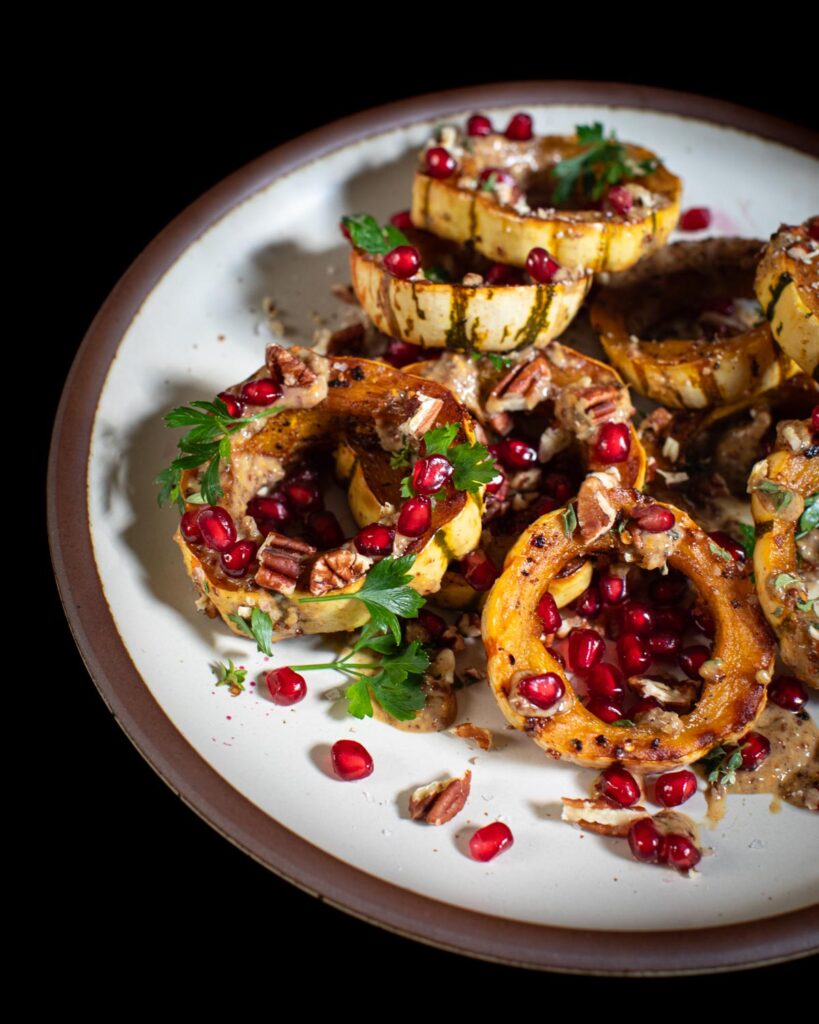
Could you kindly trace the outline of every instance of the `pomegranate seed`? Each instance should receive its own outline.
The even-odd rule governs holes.
[[[631,633],[624,633],[617,639],[617,649],[618,659],[625,674],[629,676],[641,673],[647,668],[651,661],[651,656],[648,651],[643,638]]]
[[[526,260],[526,270],[535,282],[542,284],[548,284],[552,281],[560,266],[554,258],[544,249],[540,247],[535,247],[530,250]]]
[[[813,408],[811,416],[812,430],[815,432],[819,432],[819,404]]]
[[[587,680],[587,687],[590,694],[595,697],[604,698],[608,700],[616,700],[623,697],[625,691],[622,673],[617,667],[608,663],[600,663],[593,666]]]
[[[236,527],[231,517],[224,508],[217,506],[204,506],[198,513],[196,523],[201,533],[203,542],[211,549],[220,552],[226,551],[236,543],[237,537]]]
[[[574,607],[580,616],[588,617],[594,617],[600,609],[601,604],[599,592],[595,584],[591,584],[583,594],[575,600]]]
[[[523,277],[521,269],[502,264],[496,263],[492,265],[484,276],[485,284],[492,286],[513,286],[523,284]]]
[[[518,691],[524,698],[537,707],[543,709],[549,709],[565,695],[565,686],[563,681],[557,673],[548,672],[543,674],[525,678],[517,684]]]
[[[746,554],[743,546],[724,531],[714,531],[708,535],[713,542],[728,553],[735,561],[742,562],[746,561]]]
[[[452,476],[453,467],[449,460],[440,455],[433,455],[418,460],[415,464],[412,474],[412,485],[415,492],[419,494],[430,496],[441,490]]]
[[[546,493],[555,499],[559,505],[565,505],[574,494],[576,489],[571,480],[564,474],[552,472],[545,475],[543,486]]]
[[[506,138],[515,141],[529,141],[532,137],[532,119],[530,115],[521,112],[516,114],[510,119],[505,132]]]
[[[244,404],[238,396],[225,392],[221,392],[216,397],[226,406],[228,416],[232,419],[236,419],[241,418],[244,411]]]
[[[667,863],[684,873],[695,867],[701,859],[701,853],[688,837],[680,834],[670,833],[661,837],[660,846],[658,853],[658,862]]]
[[[636,821],[629,827],[628,838],[629,846],[633,855],[637,860],[645,862],[656,861],[660,845],[661,837],[651,818],[647,817]]]
[[[322,511],[314,511],[309,514],[307,522],[308,530],[319,548],[325,550],[338,547],[344,542],[344,533],[336,517],[332,512]]]
[[[410,245],[399,245],[384,256],[383,261],[386,268],[392,275],[400,279],[408,279],[414,276],[419,270],[421,266],[421,258],[419,250],[415,247]]]
[[[266,682],[271,698],[276,705],[287,706],[300,702],[306,696],[307,690],[305,678],[288,667],[282,667],[266,674]]]
[[[714,620],[710,612],[704,608],[695,606],[691,612],[693,620],[697,628],[709,639],[715,637],[716,628]]]
[[[660,707],[659,701],[652,697],[641,697],[633,706],[631,710],[631,718],[636,721],[651,711]]]
[[[569,665],[575,672],[584,673],[601,661],[605,652],[605,642],[598,632],[590,628],[573,628],[569,634]]]
[[[367,777],[372,773],[374,765],[372,757],[363,745],[357,741],[344,739],[336,742],[331,749],[331,756],[334,773],[344,781],[354,781]]]
[[[502,468],[496,465],[497,470],[497,474],[490,482],[486,484],[486,491],[489,493],[497,496],[503,490],[507,480],[506,474]]]
[[[654,617],[651,608],[642,602],[630,601],[623,606],[621,619],[623,632],[644,636],[648,635],[652,631],[654,624]]]
[[[538,518],[555,510],[558,506],[556,500],[548,495],[540,497],[534,506],[534,517]]]
[[[628,426],[622,423],[604,423],[600,429],[594,447],[594,455],[596,460],[605,464],[612,464],[624,461],[628,458],[631,442],[630,432]]]
[[[688,629],[690,625],[690,616],[686,610],[679,608],[659,608],[654,611],[653,615],[655,632],[672,632],[682,636]]]
[[[476,114],[470,117],[467,122],[467,134],[470,136],[486,136],[493,133],[493,127],[490,119],[484,115]]]
[[[487,591],[491,588],[498,576],[498,571],[494,564],[485,552],[480,549],[465,556],[461,562],[462,572],[468,584],[479,592]]]
[[[670,574],[663,577],[655,577],[650,584],[650,593],[655,602],[662,605],[674,604],[682,598],[688,586],[686,577],[678,574]]]
[[[709,227],[711,220],[711,214],[710,209],[703,207],[686,209],[683,213],[680,218],[678,226],[680,230],[687,231],[698,231]]]
[[[407,365],[429,358],[422,347],[401,341],[393,339],[389,343],[383,358],[389,364],[399,369]]]
[[[812,217],[807,223],[808,236],[814,240],[819,240],[819,217]]]
[[[478,177],[479,186],[486,186],[486,188],[491,189],[498,184],[508,185],[514,189],[517,189],[517,182],[513,175],[501,168],[497,167],[487,167],[482,170]]]
[[[418,615],[418,620],[421,626],[429,633],[432,640],[438,640],[443,635],[448,625],[442,617],[425,608],[420,608]]]
[[[658,657],[670,657],[677,653],[681,644],[681,639],[678,634],[671,632],[654,632],[647,637],[646,641],[649,651],[654,655]]]
[[[297,508],[303,510],[310,510],[320,508],[322,504],[322,496],[317,483],[295,479],[284,485],[284,492],[291,503]]]
[[[628,213],[633,205],[633,198],[630,192],[623,186],[616,185],[611,187],[608,191],[606,198],[608,204],[614,213],[622,216]]]
[[[284,497],[277,494],[267,496],[258,496],[249,501],[246,512],[256,521],[261,533],[265,533],[285,525],[290,519],[290,509]]]
[[[764,762],[770,752],[770,743],[765,736],[757,732],[750,732],[738,742],[742,757],[741,770],[748,771],[754,771]]]
[[[675,525],[676,519],[672,512],[663,506],[656,504],[633,508],[629,517],[636,522],[639,529],[654,534],[668,531]]]
[[[393,549],[395,529],[374,523],[363,528],[354,539],[354,544],[359,553],[371,557],[379,557],[389,555]]]
[[[625,599],[626,595],[626,578],[612,574],[602,574],[599,580],[599,590],[603,603],[607,605],[614,605],[619,603]]]
[[[443,147],[438,146],[428,149],[425,157],[426,169],[426,173],[432,177],[438,179],[443,179],[452,175],[457,169],[457,162],[453,156]]]
[[[270,378],[260,378],[244,384],[241,390],[241,398],[248,404],[258,406],[269,406],[279,399],[283,393],[279,384]]]
[[[256,553],[257,546],[254,542],[245,539],[239,541],[226,551],[222,552],[220,561],[222,569],[226,575],[236,578],[243,576]]]
[[[768,696],[771,701],[784,709],[795,712],[801,710],[807,702],[808,697],[806,689],[799,679],[793,676],[779,676],[768,687]]]
[[[499,457],[504,466],[510,469],[527,469],[537,465],[538,460],[536,450],[526,442],[520,439],[512,438],[506,438],[499,445]]]
[[[552,594],[547,591],[542,596],[537,606],[537,613],[541,620],[546,633],[555,633],[559,629],[562,622],[562,617]]]
[[[586,705],[587,710],[605,723],[609,724],[624,717],[623,708],[618,704],[612,701],[597,697],[591,697]]]
[[[402,508],[397,523],[397,532],[407,537],[420,537],[430,528],[432,516],[430,499],[425,496],[417,496],[409,499]]]
[[[411,219],[411,215],[409,210],[404,210],[395,213],[390,218],[390,224],[402,231],[411,230],[414,226]]]
[[[678,663],[680,667],[690,679],[696,680],[700,678],[699,673],[701,667],[710,657],[710,652],[708,648],[703,645],[693,645],[680,650],[678,657]]]
[[[339,223],[339,227],[343,237],[349,241],[352,241],[350,231],[343,217]]]
[[[640,787],[633,775],[620,765],[616,763],[606,768],[601,775],[598,785],[599,791],[606,797],[625,807],[635,804],[640,798],[641,794]]]
[[[199,508],[185,512],[180,521],[180,531],[184,539],[190,543],[196,543],[202,540],[201,531],[197,522],[199,511]]]
[[[697,790],[697,778],[692,771],[685,769],[663,775],[655,782],[655,797],[658,803],[666,808],[678,806],[690,799]]]
[[[511,831],[507,825],[501,822],[494,822],[476,831],[470,839],[469,846],[471,855],[476,861],[486,862],[492,859],[500,853],[513,845],[514,839]]]

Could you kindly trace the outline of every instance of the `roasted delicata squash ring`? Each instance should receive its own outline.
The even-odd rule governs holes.
[[[754,466],[748,484],[756,530],[754,569],[758,597],[766,618],[779,638],[781,659],[804,681],[819,689],[819,436],[813,432],[810,420],[782,421],[777,428],[777,443],[773,452]]]
[[[514,141],[499,133],[467,138],[455,126],[445,125],[427,148],[445,148],[455,162],[453,172],[447,177],[432,177],[424,160],[414,177],[411,213],[413,224],[449,240],[472,245],[491,260],[523,267],[533,247],[545,249],[560,265],[600,271],[621,271],[633,265],[647,253],[665,244],[679,217],[682,183],[648,149],[628,144],[623,145],[636,173],[618,186],[628,192],[630,207],[625,213],[609,209],[560,209],[551,204],[552,169],[561,161],[578,156],[584,148],[574,136],[535,136],[526,141]],[[640,174],[638,164],[651,161],[655,168],[647,174]],[[582,200],[570,200],[568,205],[582,206]]]
[[[777,348],[768,323],[755,305],[753,281],[762,243],[744,239],[719,239],[676,243],[656,253],[601,291],[591,304],[590,319],[612,364],[636,390],[666,407],[698,409],[737,402],[776,386],[798,368]],[[713,332],[710,341],[703,326]]]
[[[798,226],[782,225],[772,237],[758,266],[755,282],[756,295],[770,324],[773,336],[785,352],[806,372],[819,380],[819,247],[819,216],[815,216]]]
[[[275,641],[286,637],[355,629],[369,618],[361,601],[299,602],[304,598],[325,593],[352,594],[362,587],[374,559],[361,555],[350,540],[330,551],[319,551],[302,541],[269,531],[264,538],[247,509],[249,501],[269,493],[306,454],[319,447],[335,451],[338,476],[347,484],[349,505],[359,526],[380,523],[396,529],[393,555],[415,554],[412,586],[424,595],[437,590],[450,560],[473,550],[481,534],[482,495],[457,491],[448,483],[443,497],[433,504],[429,526],[417,537],[403,536],[399,530],[400,482],[407,470],[390,467],[391,452],[404,444],[418,443],[427,430],[450,423],[461,424],[455,443],[473,442],[475,433],[470,417],[447,389],[375,362],[340,355],[329,360],[306,349],[268,346],[265,366],[248,380],[272,379],[283,383],[282,411],[233,434],[230,462],[222,471],[222,510],[232,519],[239,538],[263,543],[256,555],[260,564],[239,580],[225,574],[218,554],[203,543],[187,542],[179,528],[175,536],[203,607],[210,615],[220,614],[232,631],[243,634],[229,618],[232,613],[246,620],[257,607],[271,616]],[[200,490],[199,469],[184,473],[180,493],[186,498]],[[247,381],[226,392],[238,395]],[[188,513],[203,506],[187,503]]]
[[[450,348],[494,352],[503,352],[527,345],[544,345],[562,333],[574,318],[590,288],[593,275],[588,271],[560,268],[548,284],[526,281],[516,268],[507,268],[512,273],[493,275],[490,263],[463,248],[443,242],[423,231],[408,231],[408,237],[421,254],[422,266],[437,268],[436,280],[427,279],[422,269],[408,280],[394,275],[387,268],[382,257],[352,246],[350,259],[352,284],[359,302],[378,330],[399,340],[426,348]],[[451,283],[439,281],[441,267]]]
[[[578,527],[568,529],[564,510],[549,513],[526,529],[508,556],[504,572],[492,590],[483,613],[482,630],[487,653],[490,685],[501,710],[512,725],[530,734],[549,756],[592,767],[603,767],[617,761],[631,769],[644,772],[659,771],[692,762],[716,746],[737,739],[745,733],[763,709],[774,664],[774,643],[749,582],[733,560],[726,561],[698,525],[681,510],[663,504],[674,516],[674,526],[663,533],[647,533],[639,528],[639,516],[656,503],[633,491],[613,487],[607,493],[612,525],[596,536],[580,514]],[[536,610],[541,597],[565,564],[593,553],[609,553],[626,562],[654,569],[665,563],[687,575],[716,622],[716,637],[711,661],[700,670],[704,680],[700,698],[689,713],[679,715],[679,730],[672,734],[645,720],[636,725],[607,725],[581,703],[563,669],[542,640],[542,624]],[[516,689],[524,678],[554,672],[563,682],[565,693],[553,707],[543,711],[528,703]],[[584,512],[580,499],[577,513]]]

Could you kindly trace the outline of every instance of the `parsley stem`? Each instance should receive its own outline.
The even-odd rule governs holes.
[[[353,593],[340,595],[325,595],[301,598],[299,598],[299,603],[307,603],[321,601],[328,601],[347,600],[355,598],[359,595],[357,593]]]
[[[358,664],[352,664],[345,661],[337,661],[339,662],[313,664],[295,665],[288,666],[293,670],[308,671],[329,668],[341,671],[346,671],[350,669],[356,669],[373,670],[379,667],[377,662]]]

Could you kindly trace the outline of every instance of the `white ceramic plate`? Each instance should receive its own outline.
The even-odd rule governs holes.
[[[97,346],[94,364],[80,358],[64,400],[63,421],[73,402],[90,419],[97,396],[88,463],[88,509],[93,555],[118,638],[73,609],[78,589],[94,585],[65,525],[52,522],[58,575],[76,634],[98,684],[150,761],[214,824],[277,870],[353,910],[410,933],[470,952],[523,962],[544,962],[554,928],[577,930],[570,967],[583,966],[582,952],[606,931],[667,934],[667,968],[693,966],[676,945],[682,932],[788,915],[791,954],[805,948],[816,917],[794,914],[819,902],[819,820],[787,805],[773,815],[768,797],[732,797],[720,826],[703,837],[713,849],[693,879],[634,862],[623,842],[582,833],[560,822],[559,797],[586,795],[591,772],[550,761],[524,735],[508,730],[486,687],[461,690],[458,715],[494,730],[498,748],[487,754],[448,734],[410,735],[370,720],[357,722],[321,694],[342,681],[334,673],[308,675],[309,697],[290,710],[269,701],[261,673],[273,666],[310,661],[330,646],[319,639],[286,641],[269,660],[194,609],[192,590],[172,539],[176,513],[157,508],[153,477],[174,457],[176,434],[162,425],[162,413],[194,398],[208,398],[260,366],[270,333],[261,302],[274,298],[291,342],[311,339],[317,314],[331,323],[341,310],[329,287],[348,280],[346,250],[337,229],[341,214],[365,210],[382,217],[407,206],[415,153],[444,110],[465,116],[478,107],[502,123],[517,108],[532,111],[537,133],[571,133],[575,124],[601,120],[622,138],[647,144],[685,181],[684,207],[706,205],[715,213],[711,233],[765,238],[782,222],[798,223],[819,209],[819,161],[805,153],[744,131],[667,111],[543,102],[533,86],[529,98],[484,93],[419,102],[419,111],[386,109],[333,126],[257,163],[201,201],[157,241],[116,292],[86,345]],[[472,795],[464,813],[436,830],[408,820],[405,801],[412,787],[472,767]],[[373,753],[376,772],[361,783],[340,784],[328,769],[328,746],[343,737],[356,737]],[[133,723],[127,697],[107,692],[120,640],[152,700],[150,719]],[[515,847],[485,866],[468,859],[465,843],[476,825],[505,820],[514,831]],[[246,666],[257,684],[236,700],[215,684],[210,664],[229,657]],[[283,851],[281,829],[260,840],[263,815],[325,855],[316,878],[299,873],[310,857]],[[66,453],[66,435],[57,424],[52,487],[83,453]],[[513,924],[493,948],[471,938],[490,918]],[[735,937],[734,963],[761,957],[741,928],[724,932]],[[700,794],[685,808],[696,818],[705,818]],[[383,912],[359,905],[352,892],[365,893]],[[612,943],[603,967],[618,969],[618,955]],[[215,786],[221,794],[218,813],[211,805]]]

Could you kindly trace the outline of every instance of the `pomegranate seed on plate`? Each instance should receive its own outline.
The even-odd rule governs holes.
[[[627,676],[638,674],[646,670],[651,661],[651,656],[642,637],[629,633],[624,633],[617,639],[617,649],[618,659],[623,670]]]
[[[180,522],[180,531],[184,539],[190,543],[196,543],[201,541],[202,537],[200,529],[198,525],[197,520],[200,509],[194,509],[184,513]]]
[[[618,700],[623,697],[625,690],[622,673],[617,667],[608,663],[597,663],[590,671],[587,681],[587,687],[590,694],[595,697],[604,698],[608,700]]]
[[[486,862],[492,859],[500,853],[513,845],[514,839],[511,831],[505,823],[499,822],[494,822],[477,830],[469,840],[469,847],[471,855],[477,861]]]
[[[326,550],[338,547],[344,542],[344,533],[336,517],[332,512],[322,511],[314,511],[309,514],[307,521],[308,530],[320,549]]]
[[[665,632],[658,631],[651,634],[645,639],[649,650],[654,655],[660,657],[669,657],[677,653],[681,644],[681,639],[679,635],[673,632],[663,631]]]
[[[692,618],[696,626],[706,637],[711,638],[715,637],[716,628],[714,620],[710,612],[705,608],[695,606],[691,611]]]
[[[678,806],[690,799],[697,792],[697,778],[692,771],[685,769],[663,775],[655,782],[655,797],[658,803],[667,808]]]
[[[438,179],[443,179],[452,175],[457,170],[457,162],[453,156],[443,147],[438,146],[428,149],[425,156],[426,172],[429,176]]]
[[[254,542],[246,539],[239,541],[222,553],[220,561],[222,570],[230,577],[239,578],[245,574],[250,563],[256,554],[257,546]]]
[[[652,609],[644,603],[633,600],[624,605],[621,618],[623,632],[644,636],[648,635],[653,630],[654,620]]]
[[[586,617],[592,617],[597,614],[600,609],[600,596],[596,584],[592,583],[576,600],[574,606],[579,615]]]
[[[425,496],[418,496],[409,499],[402,508],[397,523],[397,532],[405,536],[414,537],[419,537],[429,529],[432,520],[430,499]]]
[[[372,773],[374,766],[372,757],[362,744],[353,740],[342,739],[336,742],[331,749],[331,756],[334,773],[343,781],[354,781],[367,777]]]
[[[277,529],[285,525],[290,519],[290,510],[284,495],[275,494],[267,496],[256,496],[248,503],[247,512],[256,522],[261,533],[265,533],[272,529]]]
[[[613,605],[618,604],[626,598],[626,581],[625,577],[613,574],[601,574],[598,584],[599,590],[603,603],[607,605]]]
[[[531,116],[522,112],[518,112],[510,120],[505,131],[506,138],[515,141],[527,141],[531,139],[533,133]]]
[[[635,804],[641,796],[640,786],[632,774],[619,764],[615,763],[606,768],[601,775],[598,787],[601,794],[625,807]]]
[[[322,503],[322,496],[317,483],[295,479],[285,484],[283,490],[289,502],[297,508],[303,510],[309,510],[321,507]]]
[[[266,682],[271,698],[276,705],[287,706],[300,702],[306,696],[307,690],[305,678],[288,667],[281,667],[266,674]]]
[[[241,397],[247,404],[257,406],[270,406],[282,396],[282,388],[278,383],[270,378],[260,378],[244,384],[241,390]]]
[[[630,517],[642,531],[653,533],[659,533],[668,531],[675,525],[676,521],[674,514],[668,509],[658,504],[650,504],[646,506],[637,507],[632,510]]]
[[[701,859],[701,853],[688,837],[680,834],[670,833],[661,837],[658,853],[658,862],[667,863],[682,872],[686,872],[695,867]]]
[[[548,709],[558,702],[565,694],[565,686],[563,681],[557,673],[549,672],[525,678],[517,684],[518,693],[535,706],[542,709]]]
[[[222,392],[217,395],[218,399],[223,402],[227,409],[228,416],[233,419],[241,418],[244,411],[244,404],[238,396],[226,392]]]
[[[554,258],[542,247],[535,247],[530,250],[526,260],[526,270],[535,282],[542,284],[548,284],[552,281],[560,266]]]
[[[354,539],[354,544],[359,553],[371,557],[379,557],[389,555],[393,548],[395,529],[380,524],[374,523],[363,528]]]
[[[672,632],[681,636],[685,634],[691,624],[690,616],[687,610],[677,607],[657,608],[653,613],[654,627],[654,632]]]
[[[487,591],[491,588],[498,576],[498,570],[487,554],[481,550],[477,550],[466,555],[461,561],[462,572],[468,584],[479,592]]]
[[[498,456],[503,465],[510,469],[529,469],[538,464],[537,451],[525,441],[515,438],[506,438],[498,445]]]
[[[768,699],[783,709],[796,712],[802,710],[808,699],[808,695],[805,687],[798,678],[791,676],[778,676],[768,687]]]
[[[710,657],[710,650],[703,645],[692,645],[681,650],[678,655],[678,664],[690,679],[697,680],[700,678],[699,672],[701,667]]]
[[[196,523],[201,533],[203,542],[211,549],[220,552],[226,551],[236,543],[237,533],[233,520],[224,508],[217,506],[204,506],[198,513]]]
[[[484,115],[474,114],[467,120],[467,134],[470,136],[486,136],[493,133],[493,127],[490,119]]]
[[[632,853],[636,859],[645,862],[657,861],[661,837],[650,816],[638,820],[630,826],[628,834],[628,842]]]
[[[659,701],[652,697],[641,697],[633,706],[630,713],[630,717],[635,721],[639,721],[641,717],[660,707]]]
[[[404,210],[395,213],[390,218],[390,224],[402,231],[408,230],[413,228],[413,224],[411,218],[410,210]]]
[[[552,594],[546,591],[541,598],[537,606],[537,613],[543,624],[546,633],[555,633],[559,629],[562,622],[562,617]]]
[[[579,673],[584,673],[601,661],[605,652],[605,642],[598,632],[590,628],[573,628],[569,634],[569,664],[572,670]]]
[[[410,245],[399,245],[386,254],[383,259],[386,269],[394,276],[400,279],[408,279],[414,276],[419,270],[421,266],[421,257],[417,248]]]
[[[448,482],[453,472],[453,466],[443,455],[434,455],[419,459],[412,470],[412,486],[416,493],[429,496],[436,494]]]
[[[586,707],[589,712],[608,724],[623,718],[624,716],[623,708],[613,701],[597,697],[593,697],[587,702]]]
[[[628,426],[622,423],[604,423],[600,428],[594,447],[594,455],[596,460],[605,464],[614,464],[627,460],[630,449],[631,438]]]
[[[738,742],[742,759],[740,770],[753,771],[760,767],[770,753],[770,743],[765,736],[757,732],[750,732]]]
[[[709,208],[701,207],[693,207],[683,212],[680,218],[678,226],[681,231],[698,231],[709,227],[711,220],[711,213]]]
[[[662,605],[668,605],[677,603],[683,597],[688,585],[686,577],[679,574],[671,573],[666,576],[653,578],[650,585],[650,594],[655,602]]]

